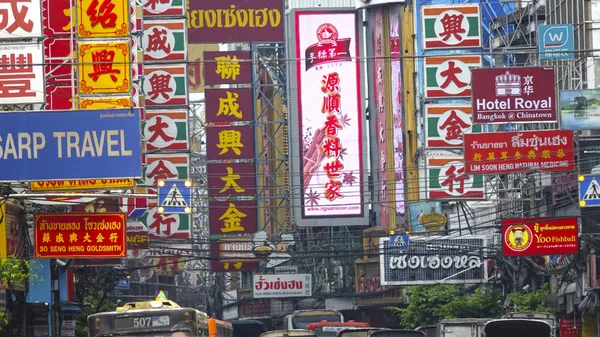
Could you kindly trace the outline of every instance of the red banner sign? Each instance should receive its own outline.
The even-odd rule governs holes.
[[[258,262],[254,261],[250,261],[245,259],[240,259],[236,261],[232,260],[224,261],[220,261],[220,245],[218,241],[211,241],[210,245],[211,267],[212,272],[225,272],[248,271],[253,271],[258,269]]]
[[[126,256],[126,215],[122,213],[55,213],[50,214],[35,214],[35,258],[114,258]]]
[[[566,318],[562,318],[559,320],[560,328],[560,337],[582,337],[581,324],[581,319]]]
[[[250,52],[242,51],[229,51],[227,52],[204,52],[204,76],[205,85],[234,84],[245,84],[252,83],[252,78],[253,64]]]
[[[236,201],[232,200],[226,201],[217,201],[211,200],[209,203],[209,230],[211,235],[236,234],[251,234],[257,231],[257,201]]]
[[[544,171],[570,171],[574,169],[574,148],[572,131],[549,130],[545,131],[507,132],[498,132],[479,134],[464,134],[465,171],[469,174],[499,174],[522,171],[529,168]]]
[[[255,141],[254,130],[254,126],[228,126],[226,127],[206,127],[206,134],[207,143],[206,148],[206,154],[207,160],[220,160],[243,159],[250,159],[255,158],[254,147]]]
[[[254,117],[254,112],[253,110],[255,101],[253,95],[253,90],[250,88],[244,88],[240,89],[205,89],[206,119],[206,123],[226,123],[248,121],[252,121]]]
[[[556,255],[576,254],[578,251],[578,223],[577,218],[525,218],[523,219],[502,219],[503,255],[508,256]]]
[[[257,184],[256,177],[256,167],[254,163],[230,163],[226,164],[207,164],[208,185],[210,188],[208,192],[210,198],[221,198],[231,196],[252,195],[256,195],[256,188]]]
[[[472,90],[473,123],[485,124],[494,123],[529,122],[555,122],[557,119],[556,94],[554,72],[554,67],[528,67],[526,68],[483,68],[473,69],[471,74]]]

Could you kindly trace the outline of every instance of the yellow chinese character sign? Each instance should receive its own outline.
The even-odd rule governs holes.
[[[78,43],[78,75],[81,94],[130,93],[131,85],[130,47],[128,41],[122,41],[124,42]]]
[[[129,11],[129,2],[126,0],[77,0],[77,20],[78,24],[77,33],[79,38],[125,37],[129,36],[129,29],[130,21],[128,13]]]

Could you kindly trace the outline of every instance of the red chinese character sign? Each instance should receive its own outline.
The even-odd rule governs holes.
[[[180,65],[150,65],[144,66],[144,77],[142,83],[142,90],[145,95],[145,103],[147,107],[155,106],[176,105],[187,105],[187,80],[186,69],[187,67],[184,63]]]
[[[179,20],[159,21],[160,20],[144,21],[143,25],[144,31],[142,38],[142,44],[144,52],[144,61],[180,61],[185,62],[187,56],[186,29],[184,18]]]
[[[473,89],[472,93],[473,123],[479,123],[542,122],[555,122],[557,118],[555,76],[554,67],[530,67],[526,68],[482,68],[473,70]]]
[[[0,39],[24,39],[42,37],[42,30],[41,5],[40,0],[12,0],[6,1],[0,3],[0,11],[2,18],[0,21]]]
[[[424,93],[426,98],[446,98],[471,97],[472,80],[471,69],[481,67],[482,63],[482,57],[477,55],[469,56],[452,55],[454,56],[427,56],[424,60]]]
[[[188,114],[187,110],[177,110],[146,110],[146,119],[143,123],[143,135],[146,142],[146,147],[147,151],[164,150],[182,151],[188,149]]]
[[[257,205],[256,201],[237,201],[232,199],[230,200],[220,201],[210,200],[209,219],[209,229],[211,235],[236,234],[250,234],[257,231]]]
[[[77,0],[76,3],[77,20],[78,24],[77,31],[78,38],[128,37],[130,33],[130,27],[129,4],[128,0]]]
[[[484,190],[483,177],[479,175],[468,174],[465,169],[465,164],[463,159],[450,154],[438,155],[429,154],[426,159],[427,171],[427,192],[426,190],[427,199],[451,199],[455,200],[480,199],[484,199]]]
[[[358,55],[355,12],[295,12],[297,37],[295,58],[302,61],[298,61],[298,109],[300,148],[300,186],[302,193],[302,218],[364,216],[363,201],[363,119],[361,99],[360,64],[357,60]]]
[[[255,131],[253,126],[226,126],[222,127],[206,127],[206,154],[207,160],[250,159],[255,158],[254,146],[255,142]]]
[[[466,105],[448,104],[429,104],[425,106],[425,140],[427,148],[463,148],[463,141],[465,133],[480,133],[482,129],[482,125],[473,125],[471,117],[471,106]]]
[[[574,167],[574,147],[572,131],[549,130],[545,131],[499,132],[480,134],[466,134],[464,140],[464,155],[467,162],[466,169],[467,173],[490,174],[500,174],[523,171],[534,169],[542,171],[572,171]]]
[[[252,82],[253,60],[250,52],[238,51],[230,51],[228,52],[204,52],[204,63],[205,85],[231,84],[244,84]]]
[[[176,180],[187,179],[189,172],[189,156],[186,154],[176,154],[150,154],[146,155],[146,164],[143,170],[144,179],[143,184],[148,187],[148,192],[156,195],[156,191],[158,180],[162,179],[167,180],[171,179]]]
[[[256,172],[256,163],[229,163],[227,164],[207,164],[207,172],[209,189],[208,194],[209,198],[214,199],[220,199],[233,196],[256,196],[257,177]]]
[[[74,0],[42,0],[43,35],[50,37],[56,37],[60,36],[65,37],[71,36],[74,31],[74,21],[71,17],[71,7],[73,6],[74,9],[73,14],[75,14]]]
[[[205,119],[207,124],[216,123],[226,123],[248,121],[252,121],[254,117],[253,109],[255,102],[253,90],[249,88],[242,88],[238,89],[205,89]]]
[[[514,219],[502,219],[503,255],[508,256],[560,255],[571,254],[577,254],[579,249],[578,242],[578,219],[574,218],[536,218]]]
[[[421,10],[422,30],[423,34],[422,38],[424,50],[435,49],[450,49],[469,48],[474,49],[482,46],[481,22],[480,4],[470,4],[468,5],[435,5],[421,6]]]
[[[153,207],[148,210],[140,220],[148,229],[148,236],[150,240],[157,239],[190,239],[191,217],[187,214],[164,214],[158,213],[157,208]]]
[[[43,50],[41,44],[17,44],[13,45],[0,45],[0,104],[23,104],[40,103],[44,102],[44,82],[43,59]]]

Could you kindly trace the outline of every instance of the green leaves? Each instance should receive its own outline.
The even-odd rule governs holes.
[[[15,285],[24,284],[28,281],[43,281],[35,272],[35,269],[41,267],[38,263],[23,259],[17,258],[14,256],[10,256],[4,259],[0,259],[0,282],[6,282],[9,288]],[[0,332],[8,323],[8,315],[4,312],[0,312]]]

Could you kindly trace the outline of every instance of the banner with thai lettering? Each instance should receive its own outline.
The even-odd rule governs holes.
[[[312,296],[312,274],[274,274],[272,275],[253,275],[253,284],[252,288],[253,292],[253,298],[277,298],[300,297],[308,297]]]
[[[298,111],[300,147],[297,151],[300,156],[300,173],[301,213],[303,219],[330,217],[362,217],[364,213],[363,195],[364,187],[362,104],[360,67],[355,12],[299,11],[295,13],[295,30],[298,36],[296,42],[296,55],[298,70],[297,86],[298,94]],[[338,43],[343,41],[348,45],[341,49]]]
[[[105,190],[133,187],[134,185],[134,179],[90,179],[86,180],[62,180],[40,181],[35,181],[30,183],[30,191],[61,191],[82,190],[107,189]]]
[[[205,120],[208,125],[215,124],[250,121],[254,120],[254,107],[255,101],[253,89],[249,88],[229,88],[225,89],[205,89]]]
[[[35,252],[35,258],[122,258],[126,256],[126,215],[122,213],[49,213],[45,214],[39,213],[34,216]]]
[[[252,55],[249,51],[228,51],[220,52],[218,51],[212,52],[204,51],[204,80],[206,85],[231,84],[247,84],[252,82],[252,74],[254,66]]]
[[[220,254],[221,254],[219,241],[214,240],[210,242],[210,256],[211,270],[214,272],[230,272],[249,271],[253,271],[258,269],[258,262],[254,261],[247,261],[244,259],[240,259],[237,261],[220,261]]]
[[[440,237],[411,238],[408,251],[389,249],[390,237],[380,238],[380,246],[381,252],[380,257],[381,285],[418,285],[437,284],[442,281],[446,284],[463,284],[487,282],[488,272],[485,247],[487,247],[485,237],[468,235],[456,238]]]
[[[552,171],[572,171],[574,167],[574,154],[573,131],[549,130],[533,131],[499,132],[476,134],[464,134],[465,172],[471,174],[499,174],[529,170]]]
[[[508,256],[558,255],[577,254],[579,249],[578,240],[578,219],[574,217],[570,218],[534,218],[502,219],[503,255]]]
[[[560,337],[582,337],[582,320],[577,318],[559,318],[560,333]]]
[[[187,6],[188,28],[188,42],[193,43],[217,43],[248,42],[284,42],[284,20],[285,12],[283,0],[264,0],[258,1],[236,0],[222,0],[220,1],[189,1]]]

